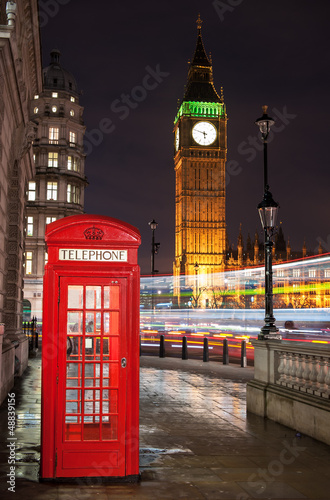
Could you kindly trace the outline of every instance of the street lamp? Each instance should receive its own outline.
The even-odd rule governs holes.
[[[276,219],[279,206],[277,202],[274,201],[268,184],[267,142],[270,128],[275,122],[267,113],[267,106],[263,106],[263,116],[256,120],[255,124],[259,127],[261,134],[263,143],[264,163],[264,194],[263,199],[258,205],[258,210],[264,232],[265,248],[265,323],[258,336],[258,340],[270,340],[272,339],[281,340],[282,336],[278,333],[278,329],[275,324],[275,319],[273,315],[273,282],[272,259],[272,251],[273,243],[272,239],[276,223]]]
[[[155,231],[158,225],[158,224],[154,219],[148,223],[152,231],[151,255],[151,274],[153,279],[154,275],[154,274],[158,272],[158,270],[155,270],[154,265],[155,258],[155,254],[157,254],[159,249],[160,243],[155,243]],[[153,288],[154,284],[152,282],[152,289],[151,300],[152,310],[153,308]]]
[[[198,307],[199,291],[198,275],[199,267],[198,263],[196,262],[194,266],[195,271],[195,275],[196,291],[196,308]]]
[[[151,272],[152,276],[156,273],[159,271],[154,269],[154,261],[155,260],[154,256],[158,253],[158,248],[159,250],[160,243],[155,243],[155,231],[158,225],[158,224],[154,219],[148,223],[152,231],[152,235],[151,252]]]

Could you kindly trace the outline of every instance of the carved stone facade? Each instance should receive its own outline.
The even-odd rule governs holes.
[[[28,183],[34,174],[34,165],[31,144],[34,132],[34,126],[30,121],[30,102],[34,95],[41,90],[42,77],[41,70],[41,53],[38,18],[38,0],[27,0],[6,2],[1,0],[0,5],[0,323],[4,324],[4,336],[0,362],[0,401],[2,401],[13,382],[14,370],[20,375],[27,365],[27,340],[22,333],[22,304],[25,213],[25,200]]]
[[[197,274],[202,275],[205,282],[199,285],[211,286],[212,275],[225,269],[226,240],[225,207],[225,167],[227,151],[227,120],[226,109],[222,92],[218,94],[213,83],[212,61],[206,54],[201,35],[201,19],[197,20],[198,34],[195,52],[190,65],[185,93],[175,118],[174,133],[174,157],[176,181],[175,261],[173,267],[174,278],[183,274],[187,276]],[[178,285],[175,285],[175,295],[179,295]]]

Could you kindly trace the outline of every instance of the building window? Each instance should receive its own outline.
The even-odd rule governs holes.
[[[48,262],[48,252],[45,252],[45,264],[49,263]]]
[[[35,201],[36,199],[36,182],[32,181],[30,181],[28,186],[28,201]]]
[[[71,96],[70,99],[71,102],[75,102],[75,97]]]
[[[282,269],[278,269],[277,272],[277,277],[284,277],[284,270]]]
[[[37,100],[35,99],[39,99],[39,95],[35,94],[37,95],[34,95],[34,99]]]
[[[56,201],[57,199],[57,182],[47,182],[47,200],[52,200]]]
[[[27,236],[33,236],[33,217],[29,216],[27,218]]]
[[[315,278],[316,276],[316,270],[314,269],[310,269],[309,272],[309,277],[311,278]]]
[[[330,269],[325,269],[324,272],[324,276],[328,278],[330,277]]]
[[[73,109],[71,109],[70,112],[70,116],[73,117],[74,117],[75,113]]]
[[[77,186],[70,184],[68,184],[67,187],[67,201],[68,203],[72,203],[79,204],[80,202],[80,190]]]
[[[72,170],[78,172],[79,170],[79,165],[78,158],[70,155],[68,157],[67,166],[68,170]]]
[[[48,155],[48,167],[53,167],[57,168],[58,166],[58,153],[56,152],[49,152]]]
[[[300,269],[293,269],[293,277],[300,277]]]
[[[39,110],[38,107],[35,107],[34,110],[34,114],[37,114]]]
[[[46,225],[51,223],[57,220],[57,218],[55,217],[49,216],[47,217],[46,218]]]
[[[58,144],[59,136],[59,128],[55,127],[50,127],[49,130],[49,143],[52,144]]]
[[[52,98],[58,98],[58,93],[57,92],[53,92],[52,94]]]
[[[26,252],[25,270],[26,275],[31,275],[32,273],[32,259],[33,255],[32,252]]]
[[[56,106],[52,106],[52,112],[55,113],[57,112],[57,107]]]
[[[76,144],[76,133],[71,131],[69,133],[69,140],[70,146],[75,146]]]

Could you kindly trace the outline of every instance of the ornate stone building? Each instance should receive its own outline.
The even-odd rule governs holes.
[[[47,257],[45,242],[45,228],[47,224],[63,217],[83,213],[84,207],[84,189],[87,183],[85,175],[85,156],[83,148],[83,141],[85,129],[83,118],[83,108],[79,102],[79,94],[75,77],[61,66],[59,50],[52,50],[50,65],[43,70],[43,90],[34,96],[30,109],[31,117],[37,124],[37,135],[33,143],[33,149],[36,172],[35,177],[29,182],[27,206],[27,222],[24,287],[24,303],[29,316],[35,316],[38,321],[42,321],[42,296],[44,267]]]
[[[196,48],[189,69],[185,93],[176,115],[174,129],[174,156],[176,183],[175,256],[173,270],[174,278],[183,275],[194,275],[197,269],[206,281],[205,286],[212,278],[212,274],[224,270],[226,249],[225,196],[225,166],[227,150],[227,117],[223,94],[218,94],[214,86],[211,57],[206,54],[201,35],[201,18],[197,19],[198,32]]]
[[[31,144],[35,133],[35,125],[30,118],[30,103],[33,96],[42,90],[42,73],[37,0],[22,0],[18,2],[0,0],[0,176],[0,346],[0,401],[3,400],[14,381],[14,373],[21,374],[27,366],[28,356],[28,341],[22,333],[22,305],[25,202],[28,183],[34,175],[34,164]]]
[[[219,96],[214,86],[211,57],[206,54],[201,34],[201,21],[200,16],[197,21],[198,34],[196,48],[188,72],[188,78],[183,99],[178,108],[174,123],[174,157],[176,190],[175,249],[175,260],[173,265],[174,287],[173,293],[175,305],[199,307],[218,307],[220,303],[224,304],[223,292],[217,284],[216,273],[260,266],[264,264],[264,248],[262,231],[256,231],[252,240],[249,234],[245,243],[243,239],[241,227],[236,246],[231,245],[227,242],[225,204],[226,200],[225,183],[225,166],[227,154],[227,117],[222,88]],[[307,252],[305,243],[301,251],[293,251],[289,242],[285,240],[281,225],[276,233],[273,249],[273,263],[278,264],[288,260],[305,258],[314,252]],[[244,295],[240,283],[235,293],[230,299],[231,307],[258,307],[258,300],[253,304],[242,301]],[[281,308],[290,303],[290,295],[281,294]],[[190,301],[190,292],[184,293],[184,289],[192,291],[192,296]],[[220,300],[214,300],[217,293]],[[323,252],[319,247],[318,254]]]

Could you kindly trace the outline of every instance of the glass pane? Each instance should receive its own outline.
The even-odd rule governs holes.
[[[119,309],[119,286],[117,285],[118,286],[104,287],[104,308],[107,309]]]
[[[85,324],[85,331],[89,333],[94,333],[94,313],[86,313]]]
[[[73,361],[77,360],[77,361],[82,359],[82,337],[76,336],[68,336],[67,339],[67,360]]]
[[[71,285],[69,286],[68,287],[68,308],[82,309],[83,307],[83,286],[75,286]]]
[[[89,309],[100,309],[101,307],[101,286],[86,286],[86,308]]]
[[[118,363],[110,363],[110,386],[116,388],[118,387]]]
[[[111,390],[110,393],[110,409],[109,407],[110,413],[117,413],[118,411],[118,391],[116,390]]]
[[[69,387],[81,387],[82,364],[80,363],[67,363],[67,375],[66,386]]]
[[[109,343],[110,339],[106,337],[104,338],[103,339],[103,359],[104,361],[108,361],[109,359]]]
[[[109,390],[107,389],[102,391],[103,403],[103,413],[117,413],[118,411],[118,391],[116,390]],[[104,408],[106,408],[105,403],[107,403],[107,410]]]
[[[118,360],[119,358],[119,338],[117,337],[111,337],[110,340],[110,350],[111,360]]]
[[[67,323],[67,332],[70,333],[81,333],[82,331],[82,313],[80,312],[68,312]]]
[[[114,335],[118,335],[119,333],[119,312],[111,312],[110,315],[110,334]]]
[[[116,416],[112,416],[110,417],[103,417],[103,419],[109,419],[109,422],[103,420],[102,425],[102,439],[105,440],[114,440],[118,438],[118,417]]]
[[[100,385],[100,364],[98,363],[86,363],[85,366],[85,386],[88,387],[99,387]]]
[[[104,334],[109,333],[109,325],[110,319],[110,315],[107,311],[107,313],[104,313],[104,321],[103,332]]]

